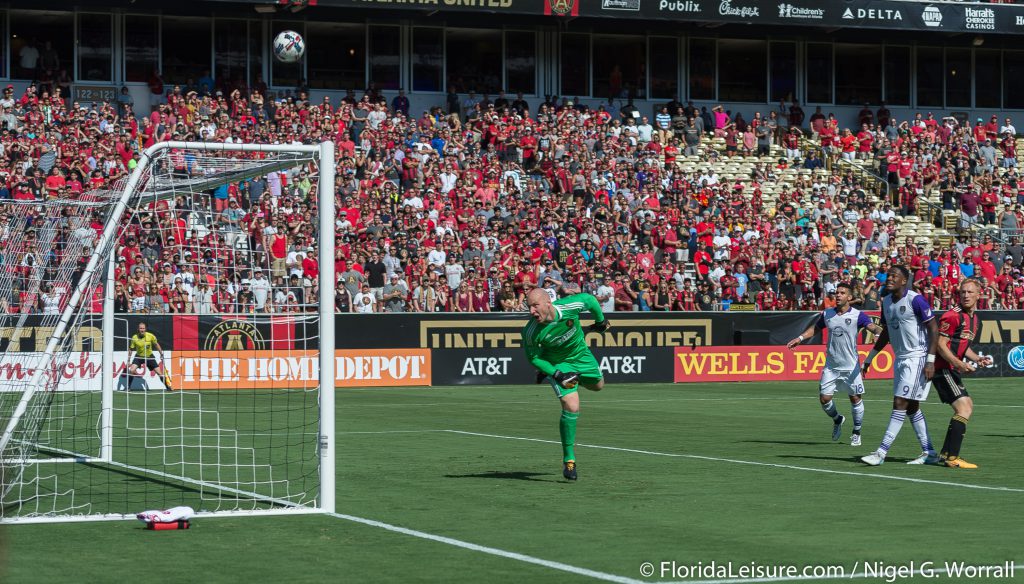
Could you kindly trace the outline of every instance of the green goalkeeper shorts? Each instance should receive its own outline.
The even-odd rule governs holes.
[[[556,369],[564,373],[574,372],[580,375],[579,383],[585,385],[595,385],[603,379],[603,375],[595,358],[591,353],[587,352],[586,354],[555,364]],[[577,391],[577,387],[567,388],[563,387],[559,384],[549,377],[549,381],[556,395],[559,399]]]

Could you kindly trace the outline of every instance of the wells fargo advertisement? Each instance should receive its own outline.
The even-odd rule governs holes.
[[[172,373],[176,389],[192,390],[273,389],[297,389],[314,387],[319,379],[319,360],[315,351],[288,350],[258,351],[174,351]],[[429,351],[418,349],[396,349],[387,351],[371,350],[336,350],[335,355],[336,387],[426,386],[431,385],[431,360]]]
[[[826,355],[824,346],[807,345],[791,351],[784,346],[752,346],[676,348],[674,356],[675,383],[701,382],[777,381],[817,380],[825,363]],[[871,379],[893,378],[893,357],[890,346],[876,356],[866,378]],[[862,360],[871,349],[871,345],[860,345],[858,349]]]

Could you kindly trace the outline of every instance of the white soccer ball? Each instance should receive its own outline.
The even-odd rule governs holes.
[[[278,34],[275,38],[273,44],[273,51],[276,58],[280,61],[287,63],[293,63],[299,61],[302,57],[305,51],[305,42],[301,35],[294,31],[286,30]]]

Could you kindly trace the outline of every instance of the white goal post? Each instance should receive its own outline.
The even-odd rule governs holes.
[[[142,152],[133,171],[108,191],[92,191],[73,201],[7,202],[0,215],[6,249],[0,252],[0,343],[0,523],[131,519],[139,511],[189,504],[202,516],[333,512],[335,508],[334,347],[335,263],[335,148],[329,140],[316,145],[173,142],[157,143]],[[286,183],[316,211],[309,233],[277,232],[318,263],[318,272],[299,270],[299,287],[282,285],[269,249],[228,219],[227,202],[217,191],[266,177]],[[214,341],[202,350],[142,354],[129,352],[130,323],[160,312],[156,286],[162,277],[171,288],[161,290],[165,303],[201,298],[230,299],[238,313],[224,311],[208,317],[268,331],[265,346],[223,346]],[[132,298],[131,318],[117,312],[125,259],[117,250],[144,221],[156,235],[153,247],[175,259],[176,270],[140,253],[136,271],[149,268],[152,295]],[[256,373],[246,378],[208,375],[210,361],[276,363],[278,357],[303,366],[301,377]],[[283,196],[267,194],[267,204],[277,211]],[[98,358],[98,375],[81,375]],[[283,300],[274,301],[274,288],[288,291]],[[263,265],[275,278],[263,285]],[[142,362],[137,369],[128,362],[130,354]],[[154,378],[150,362],[164,367]],[[241,257],[240,270],[225,264]],[[100,224],[103,230],[92,236],[89,227]],[[210,281],[220,297],[206,291]]]

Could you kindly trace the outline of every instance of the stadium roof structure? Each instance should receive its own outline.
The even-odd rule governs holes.
[[[444,0],[213,0],[219,2],[256,5],[261,12],[279,10],[286,12],[313,11],[326,8],[389,10],[406,12],[417,11],[429,16],[440,14],[486,14],[548,17],[565,19],[584,18],[605,18],[695,22],[716,25],[728,24],[806,26],[830,29],[857,28],[877,28],[893,30],[913,30],[942,33],[1001,34],[1024,34],[1024,4],[994,4],[975,2],[922,2],[907,0],[465,0],[454,3]]]

